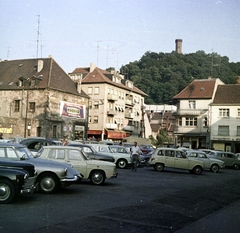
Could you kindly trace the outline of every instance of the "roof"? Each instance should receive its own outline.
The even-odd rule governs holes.
[[[224,85],[219,85],[216,91],[215,98],[214,96],[213,104],[240,104],[240,85],[238,84],[226,84]]]
[[[158,132],[161,127],[160,124],[150,124],[150,126],[153,132]]]
[[[216,79],[202,79],[200,80],[195,80],[191,83],[178,94],[173,97],[173,99],[210,99],[213,97],[215,85],[216,83]]]
[[[107,83],[123,89],[128,90],[134,92],[143,96],[147,96],[148,95],[133,85],[133,88],[128,87],[122,83],[117,83],[112,81],[108,76],[112,76],[113,74],[105,70],[99,69],[101,68],[96,67],[92,72],[87,74],[83,79],[81,83],[82,85],[86,84],[103,83]],[[90,69],[85,68],[76,68],[71,74],[77,73],[81,73],[81,70],[84,74],[85,72]]]
[[[34,77],[41,77],[42,80],[37,82],[33,89],[43,89],[48,88],[77,95],[80,95],[77,90],[76,85],[72,80],[56,62],[53,58],[38,58],[34,59],[26,59],[6,61],[0,61],[0,90],[18,90],[22,88],[19,85],[19,79],[21,78],[26,81]],[[90,97],[82,91],[80,96]],[[25,85],[28,85],[28,81]]]

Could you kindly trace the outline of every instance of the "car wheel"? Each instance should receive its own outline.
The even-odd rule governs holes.
[[[54,193],[56,192],[59,186],[58,183],[58,178],[53,174],[44,174],[40,176],[38,180],[39,182],[39,186],[40,192],[49,194]]]
[[[164,164],[160,163],[158,163],[154,165],[154,169],[157,171],[163,171],[164,167]]]
[[[93,171],[92,173],[91,171],[90,179],[91,183],[96,185],[100,185],[104,183],[105,179],[105,175],[104,172],[100,171]]]
[[[213,164],[210,169],[212,172],[217,173],[219,170],[219,166],[217,164]]]
[[[151,165],[148,159],[147,161],[146,159],[145,164],[145,165],[149,167]]]
[[[235,170],[238,170],[240,167],[238,164],[234,164],[233,167]]]
[[[3,180],[0,180],[0,203],[4,203],[6,204],[10,203],[15,199],[16,195],[15,187],[14,186],[11,181],[5,179],[1,179]]]
[[[199,175],[202,173],[202,167],[201,166],[197,166],[193,168],[193,173]]]
[[[127,164],[127,161],[123,159],[119,159],[117,162],[117,167],[122,169],[126,168]]]

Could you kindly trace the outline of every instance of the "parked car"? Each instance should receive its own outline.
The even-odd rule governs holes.
[[[139,146],[141,151],[145,154],[150,153],[148,152],[154,151],[154,147],[150,144],[142,144],[140,145]]]
[[[156,148],[150,159],[150,165],[154,167],[154,169],[158,171],[162,171],[166,167],[182,169],[185,169],[190,171],[190,173],[194,173],[198,175],[202,173],[202,171],[204,168],[204,163],[195,158],[191,157],[186,157],[186,155],[184,151],[178,149],[161,147],[162,148]]]
[[[35,171],[34,165],[27,163],[23,163],[16,161],[7,161],[0,159],[0,203],[4,203],[7,204],[13,202],[17,195],[21,195],[25,193],[31,193],[35,190],[37,189],[37,185],[36,180],[37,174]]]
[[[187,157],[193,157],[199,159],[199,161],[205,162],[204,163],[204,169],[210,170],[211,171],[215,173],[219,171],[220,168],[224,168],[225,166],[224,162],[218,159],[213,158],[209,158],[207,154],[205,152],[197,150],[190,150],[185,152]]]
[[[154,150],[147,153],[141,155],[144,157],[145,164],[146,166],[150,166],[150,165],[149,161],[151,157],[154,152]]]
[[[131,159],[130,154],[126,149],[124,146],[111,145],[99,144],[95,144],[93,145],[92,145],[95,150],[99,152],[108,154],[113,156],[115,160],[115,165],[116,163],[117,167],[123,169],[130,165],[131,165]],[[144,163],[144,158],[141,154],[139,164]]]
[[[218,159],[223,161],[224,162],[226,167],[231,167],[237,170],[240,168],[240,161],[234,153],[222,151],[212,151],[208,154],[209,156],[209,157]]]
[[[78,147],[83,149],[84,152],[86,152],[89,158],[92,159],[106,161],[115,163],[114,162],[115,160],[113,156],[98,152],[92,147],[92,145],[76,143],[70,143],[72,144],[68,144],[68,146]]]
[[[44,146],[51,145],[58,145],[58,143],[53,140],[45,139],[46,138],[34,137],[30,137],[32,138],[28,138],[21,141],[19,143],[26,146],[34,155]]]
[[[78,171],[84,176],[84,179],[90,179],[91,183],[96,185],[100,185],[104,183],[106,178],[110,179],[113,178],[117,178],[116,166],[114,163],[110,162],[89,159],[87,154],[79,147],[65,146],[45,146],[35,155],[41,158],[53,161],[58,161],[65,164],[69,163]]]
[[[55,193],[59,188],[63,188],[80,181],[82,179],[82,175],[74,169],[69,165],[63,164],[59,162],[51,161],[33,157],[30,151],[24,145],[20,144],[8,143],[0,144],[0,158],[7,160],[12,160],[30,163],[34,165],[37,172],[37,181],[39,184],[39,191],[43,193]]]

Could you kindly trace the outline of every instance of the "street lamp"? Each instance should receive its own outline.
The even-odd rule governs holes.
[[[31,78],[28,78],[26,79],[22,77],[18,79],[23,82],[23,86],[24,88],[27,81],[28,83],[27,93],[26,100],[26,110],[25,115],[24,132],[24,138],[26,138],[26,133],[28,129],[28,136],[30,136],[31,124],[31,122],[27,122],[28,115],[29,93],[29,88],[31,87],[35,87],[37,83],[36,80],[37,80],[41,81],[43,77],[43,75],[39,75],[37,78],[34,74]],[[33,82],[35,83],[32,83]]]

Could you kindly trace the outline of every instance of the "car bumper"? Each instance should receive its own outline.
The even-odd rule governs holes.
[[[66,178],[60,179],[60,182],[76,182],[82,179],[82,178],[83,177],[76,175],[72,178]]]
[[[117,178],[118,177],[118,173],[116,172],[115,174],[110,177],[112,178]]]

